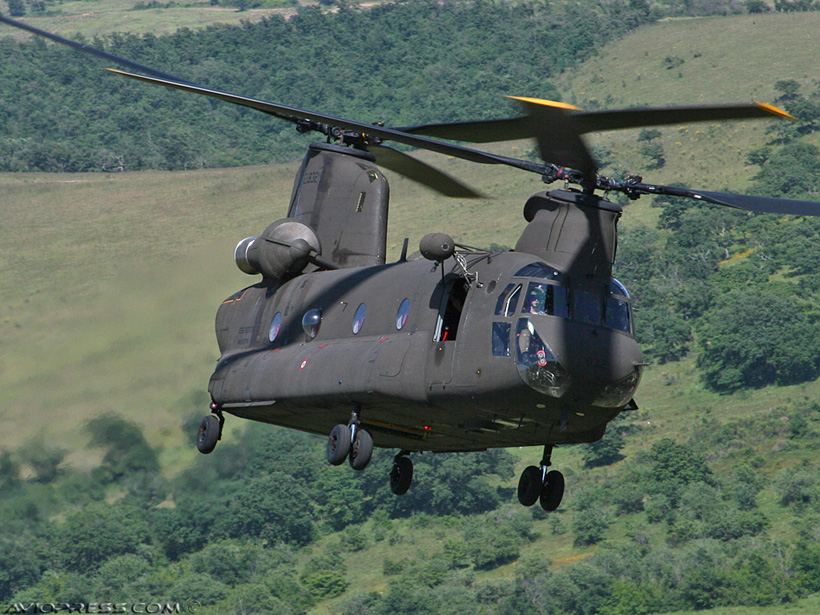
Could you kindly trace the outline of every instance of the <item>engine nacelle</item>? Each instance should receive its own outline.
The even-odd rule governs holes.
[[[239,270],[251,275],[260,274],[267,278],[280,279],[285,276],[300,273],[310,261],[311,256],[321,255],[321,246],[315,232],[307,225],[285,218],[270,224],[259,237],[250,237],[243,240],[236,246],[234,258]]]

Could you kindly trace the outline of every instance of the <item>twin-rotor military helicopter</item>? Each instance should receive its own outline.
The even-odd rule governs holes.
[[[636,198],[647,193],[680,196],[756,212],[820,215],[819,203],[683,189],[643,183],[637,175],[620,180],[601,176],[581,136],[588,132],[676,123],[785,116],[784,112],[764,104],[630,109],[586,112],[570,106],[536,99],[518,99],[526,113],[516,118],[396,128],[354,121],[203,87],[1,16],[0,20],[138,72],[111,71],[124,77],[202,95],[257,110],[294,124],[299,132],[320,132],[327,142],[310,144],[295,181],[287,217],[273,222],[259,235],[239,242],[234,256],[240,270],[262,279],[224,300],[216,316],[216,334],[221,356],[210,380],[211,413],[201,421],[197,449],[209,454],[220,440],[225,413],[327,436],[327,460],[337,466],[347,460],[356,471],[368,466],[374,446],[398,449],[390,475],[391,490],[400,495],[409,490],[414,472],[409,453],[475,451],[496,447],[543,445],[541,463],[527,467],[519,478],[518,500],[527,507],[538,501],[545,510],[556,510],[564,493],[564,475],[549,468],[554,445],[598,441],[617,414],[638,408],[633,398],[645,364],[635,337],[630,294],[612,275],[621,207],[605,197],[611,190]],[[385,262],[389,188],[380,166],[396,171],[447,196],[466,198],[480,196],[473,188],[384,143],[389,140],[482,164],[502,164],[540,175],[547,184],[562,179],[566,187],[533,195],[524,206],[525,229],[512,251],[496,252],[460,245],[443,233],[430,233],[420,241],[421,259],[407,259],[407,241],[398,262]],[[535,137],[544,163],[515,159],[470,148],[447,141],[482,143]]]

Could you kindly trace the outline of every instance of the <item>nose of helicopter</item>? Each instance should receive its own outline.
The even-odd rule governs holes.
[[[603,326],[586,324],[563,319],[534,317],[520,319],[516,329],[516,362],[520,376],[528,385],[542,393],[576,403],[608,408],[618,408],[629,402],[639,383],[643,361],[641,350],[633,336]]]

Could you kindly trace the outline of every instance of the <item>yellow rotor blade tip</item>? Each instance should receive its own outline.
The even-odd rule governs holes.
[[[795,117],[783,110],[771,105],[757,101],[755,101],[754,104],[763,109],[774,115],[791,119],[796,119]]]
[[[508,98],[524,102],[569,110],[581,110],[581,108],[570,104],[542,99],[526,97],[511,96],[507,96]]]

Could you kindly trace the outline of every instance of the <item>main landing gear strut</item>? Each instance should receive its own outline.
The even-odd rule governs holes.
[[[330,464],[336,466],[341,465],[347,457],[352,468],[358,471],[364,470],[371,458],[373,449],[373,440],[371,434],[366,430],[360,427],[359,414],[359,408],[357,407],[353,410],[351,419],[348,425],[339,424],[334,427],[329,436],[326,449],[327,459]]]
[[[518,498],[520,503],[525,506],[532,506],[538,499],[543,510],[550,512],[556,510],[559,506],[563,496],[565,483],[563,475],[557,470],[547,471],[551,463],[552,443],[544,446],[544,453],[539,467],[529,466],[523,471],[518,484]]]

